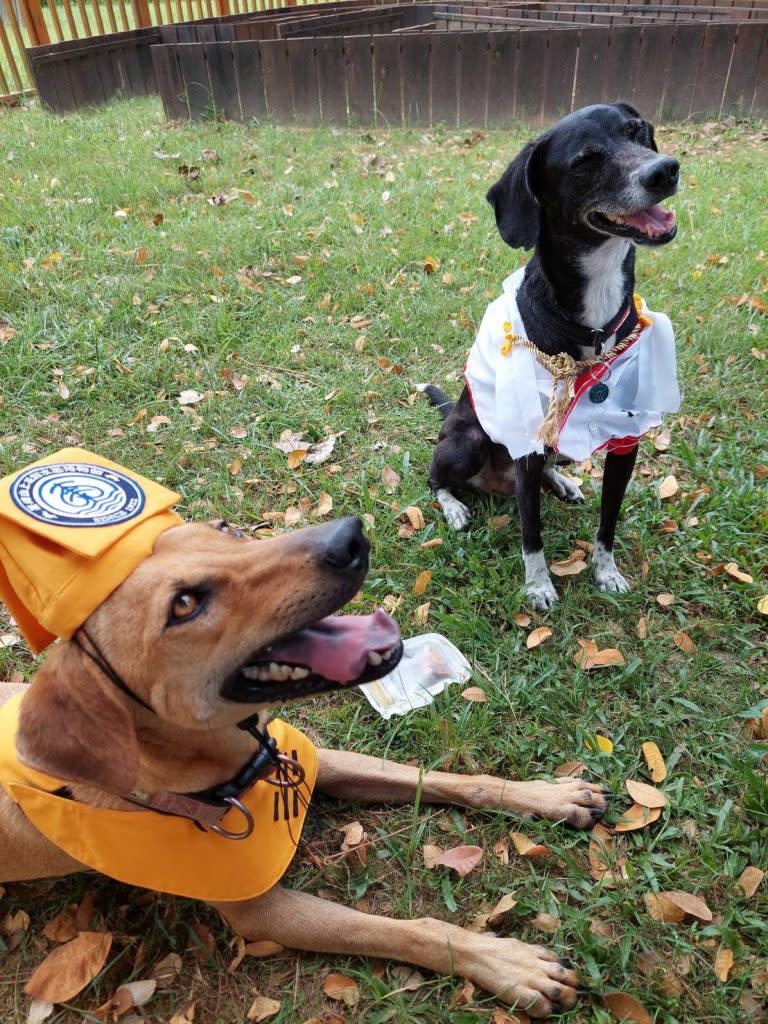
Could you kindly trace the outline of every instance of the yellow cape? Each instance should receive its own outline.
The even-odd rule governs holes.
[[[302,787],[303,803],[291,789],[285,792],[261,780],[242,798],[254,817],[254,830],[248,839],[234,841],[200,829],[191,821],[144,810],[126,811],[100,809],[54,794],[69,783],[23,765],[17,757],[15,741],[22,693],[0,706],[0,783],[34,826],[55,845],[81,863],[125,883],[206,901],[237,901],[261,895],[278,882],[291,862],[303,827],[308,802],[315,783],[317,767],[317,752],[307,737],[281,719],[273,720],[268,727],[280,750],[298,760],[306,772],[306,787]],[[221,827],[237,832],[243,828],[243,818],[237,810],[231,810],[222,818]]]

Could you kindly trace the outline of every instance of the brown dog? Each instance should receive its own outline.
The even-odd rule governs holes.
[[[280,680],[282,667],[270,668],[269,657],[291,646],[290,636],[334,612],[356,593],[368,570],[368,547],[358,519],[347,519],[256,543],[224,524],[182,524],[159,535],[153,551],[84,623],[85,633],[103,658],[99,665],[72,639],[54,646],[29,687],[0,686],[0,705],[23,689],[16,747],[23,763],[67,781],[70,803],[128,811],[161,822],[165,817],[138,808],[124,796],[137,792],[196,793],[232,777],[254,753],[254,737],[237,726],[246,713],[267,723],[269,707],[340,686],[312,672]],[[571,1007],[577,999],[577,975],[554,952],[510,938],[473,933],[439,920],[400,921],[368,915],[277,885],[258,898],[234,902],[211,901],[239,934],[310,951],[391,958],[439,972],[459,974],[503,1000],[541,1017]],[[413,800],[420,782],[422,801],[543,816],[580,828],[589,828],[606,808],[600,788],[578,780],[521,782],[430,772],[421,777],[418,769],[355,753],[319,749],[317,789],[335,797],[378,802]],[[0,882],[67,874],[84,868],[34,828],[17,804],[0,788]],[[315,637],[318,664],[334,660],[332,628],[325,639]],[[227,850],[239,845],[218,837]],[[393,665],[399,657],[399,648],[388,656]]]

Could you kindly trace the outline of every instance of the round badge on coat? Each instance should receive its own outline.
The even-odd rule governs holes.
[[[602,404],[608,397],[609,393],[609,389],[607,385],[601,382],[599,382],[591,387],[588,393],[590,401],[595,404]]]
[[[137,482],[123,473],[92,463],[65,463],[31,467],[21,472],[11,484],[10,496],[19,509],[35,520],[57,526],[80,527],[112,526],[131,520],[142,511],[145,501],[144,492]]]

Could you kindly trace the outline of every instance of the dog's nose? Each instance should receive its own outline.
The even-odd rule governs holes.
[[[357,517],[346,517],[329,524],[324,529],[321,550],[321,558],[328,565],[339,571],[357,571],[366,566],[369,548],[369,543],[364,534],[361,520]]]
[[[677,186],[679,178],[679,162],[673,158],[667,157],[660,157],[646,165],[642,170],[639,176],[640,184],[650,192],[656,192],[669,191]]]

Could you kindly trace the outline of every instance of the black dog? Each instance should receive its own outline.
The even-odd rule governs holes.
[[[616,568],[613,552],[615,530],[623,497],[634,466],[639,438],[679,404],[671,327],[665,316],[642,310],[633,302],[635,245],[664,245],[676,235],[675,215],[654,204],[676,193],[679,175],[678,160],[658,155],[652,126],[626,103],[588,106],[565,117],[524,148],[488,193],[501,237],[510,247],[536,248],[528,265],[505,282],[505,294],[488,308],[467,365],[467,385],[455,406],[438,387],[420,386],[445,417],[428,479],[450,525],[459,530],[467,525],[470,512],[452,491],[467,485],[502,494],[516,493],[521,522],[526,585],[532,607],[541,611],[558,600],[544,557],[540,527],[540,491],[543,482],[563,501],[583,501],[579,487],[555,469],[555,463],[585,458],[598,449],[606,450],[600,521],[593,557],[594,576],[600,590],[627,591],[630,585]],[[557,365],[570,366],[571,379],[554,377],[539,364],[563,352],[576,361],[600,357],[591,368],[575,367],[563,356]],[[542,440],[542,423],[550,398],[560,414],[554,418],[555,439]]]

